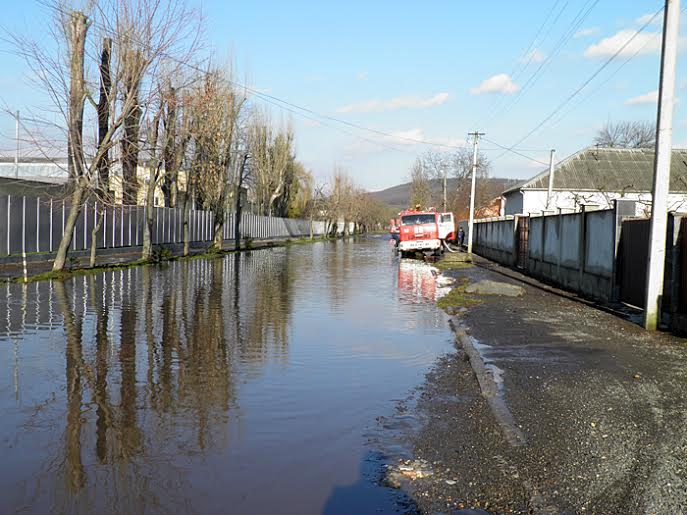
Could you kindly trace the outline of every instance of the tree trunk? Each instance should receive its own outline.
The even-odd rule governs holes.
[[[146,214],[145,218],[143,239],[142,256],[142,260],[150,261],[153,253],[152,240],[152,233],[153,217],[154,203],[155,187],[157,183],[157,171],[155,171],[155,176],[151,178],[146,195],[145,204],[145,210]]]
[[[177,186],[178,166],[176,162],[177,126],[177,97],[176,90],[170,85],[167,92],[167,113],[164,119],[165,127],[165,142],[163,150],[163,158],[165,166],[161,187],[165,200],[165,206],[174,208],[177,204]]]
[[[192,201],[192,191],[193,185],[190,180],[187,180],[186,190],[184,195],[183,210],[183,256],[189,256],[190,236],[190,227],[189,223],[190,213],[190,209]]]
[[[139,98],[144,58],[139,50],[127,49],[122,52],[123,65],[125,69],[123,82],[125,101],[131,102],[132,107],[125,115],[123,127],[124,133],[121,144],[122,154],[123,204],[137,205],[138,187],[137,169],[138,165],[140,124],[142,113]]]
[[[55,260],[54,259],[52,270],[56,272],[63,270],[65,266],[69,248],[71,244],[74,229],[81,210],[83,197],[85,190],[85,186],[80,181],[76,181],[71,198],[68,217],[65,222],[64,232],[57,250]]]
[[[219,252],[223,250],[223,242],[224,220],[224,211],[220,214],[222,215],[216,214],[215,215],[213,226],[214,231],[213,236],[212,250]]]
[[[65,224],[65,229],[59,245],[53,265],[53,271],[60,271],[64,269],[73,234],[73,230],[81,210],[81,204],[87,186],[83,178],[84,172],[83,139],[83,115],[85,95],[84,65],[85,53],[85,43],[89,24],[87,18],[83,13],[76,11],[71,11],[69,23],[70,79],[68,122],[68,172],[74,189],[72,195],[69,215]]]
[[[111,38],[104,38],[99,69],[100,75],[100,88],[97,108],[98,126],[98,149],[102,150],[109,131],[109,124],[111,85]],[[97,209],[97,202],[98,196],[105,203],[109,186],[109,151],[106,149],[97,165],[97,183],[95,209]],[[91,240],[89,264],[90,269],[96,266],[97,232],[101,229],[104,218],[103,211],[97,215],[91,234]]]
[[[110,99],[112,85],[110,68],[111,56],[111,39],[104,37],[100,68],[100,86],[99,99],[97,107],[98,125],[98,149],[102,149],[109,129]],[[97,166],[98,172],[98,189],[102,200],[107,192],[109,180],[109,151],[106,150]]]
[[[97,235],[103,224],[104,218],[104,211],[99,213],[98,214],[94,226],[91,232],[91,243],[90,250],[89,267],[94,268],[96,264]],[[97,202],[95,205],[97,210]],[[103,206],[103,210],[105,209]]]
[[[240,188],[237,188],[237,190],[235,216],[234,225],[235,223],[235,250],[241,250],[241,234],[240,230],[242,217],[242,208],[240,196]]]

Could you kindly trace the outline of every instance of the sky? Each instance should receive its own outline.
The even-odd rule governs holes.
[[[559,160],[592,143],[595,132],[606,122],[628,120],[655,121],[662,13],[636,34],[664,4],[661,0],[545,0],[474,2],[454,0],[415,2],[396,0],[329,2],[298,0],[284,1],[186,0],[202,11],[206,21],[205,54],[214,53],[218,62],[235,60],[238,79],[257,91],[298,106],[284,110],[254,94],[252,103],[270,111],[275,122],[293,123],[297,156],[314,174],[318,183],[325,184],[336,166],[344,168],[359,185],[372,191],[407,182],[414,159],[428,149],[448,151],[466,144],[467,133],[477,130],[486,133],[479,145],[490,160],[492,177],[528,178],[543,170],[553,147]],[[34,111],[49,102],[28,79],[29,69],[10,47],[0,38],[0,104],[11,110]],[[50,12],[36,0],[23,0],[4,7],[0,25],[5,31],[29,35],[40,43],[50,45],[47,29]],[[674,147],[687,147],[687,106],[678,101],[674,117]],[[0,152],[14,148],[14,121],[8,114],[0,113]],[[687,64],[682,51],[678,60],[676,96],[687,96]],[[578,94],[559,111],[555,110],[634,36],[633,40]],[[680,33],[687,37],[687,18],[683,15]],[[501,151],[515,145],[519,154]]]

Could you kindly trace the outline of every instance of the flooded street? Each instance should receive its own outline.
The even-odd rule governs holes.
[[[437,286],[429,266],[418,262],[402,263],[391,253],[387,238],[326,242],[236,254],[212,260],[177,261],[162,267],[140,267],[60,281],[0,286],[0,348],[0,513],[380,513],[397,509],[396,492],[373,483],[386,435],[377,418],[393,416],[398,403],[418,387],[437,357],[451,350],[452,335],[445,316],[434,304]]]

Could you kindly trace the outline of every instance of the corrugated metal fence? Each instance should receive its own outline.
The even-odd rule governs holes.
[[[66,219],[69,213],[69,202],[31,197],[17,197],[5,196],[0,198],[0,255],[9,255],[25,253],[50,252],[55,251],[63,235]],[[98,217],[103,216],[103,223],[96,235],[96,248],[114,248],[142,245],[146,208],[139,206],[104,206],[99,203],[86,202],[77,221],[72,238],[72,250],[90,249],[93,227]],[[242,238],[261,239],[292,238],[310,236],[310,224],[308,220],[260,216],[243,212],[240,230]],[[171,244],[183,242],[183,209],[155,207],[153,211],[153,244]],[[214,213],[207,211],[191,210],[189,214],[190,242],[210,242],[213,238]],[[234,240],[234,213],[226,213],[223,230],[225,240]],[[313,224],[313,233],[318,236],[324,235],[326,227],[324,222],[316,220]]]

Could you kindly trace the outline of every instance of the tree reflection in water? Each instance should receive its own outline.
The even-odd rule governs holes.
[[[51,284],[52,293],[65,335],[64,403],[44,401],[50,409],[36,409],[26,430],[36,427],[64,428],[63,444],[51,439],[48,444],[51,451],[24,502],[58,512],[103,511],[133,512],[190,510],[188,491],[193,458],[228,446],[230,424],[238,420],[235,384],[239,373],[236,362],[258,364],[287,352],[293,279],[285,253],[255,253],[221,259],[175,262],[165,268],[147,267],[98,274]],[[259,367],[252,367],[242,380],[248,380]],[[37,323],[37,329],[50,329]]]

